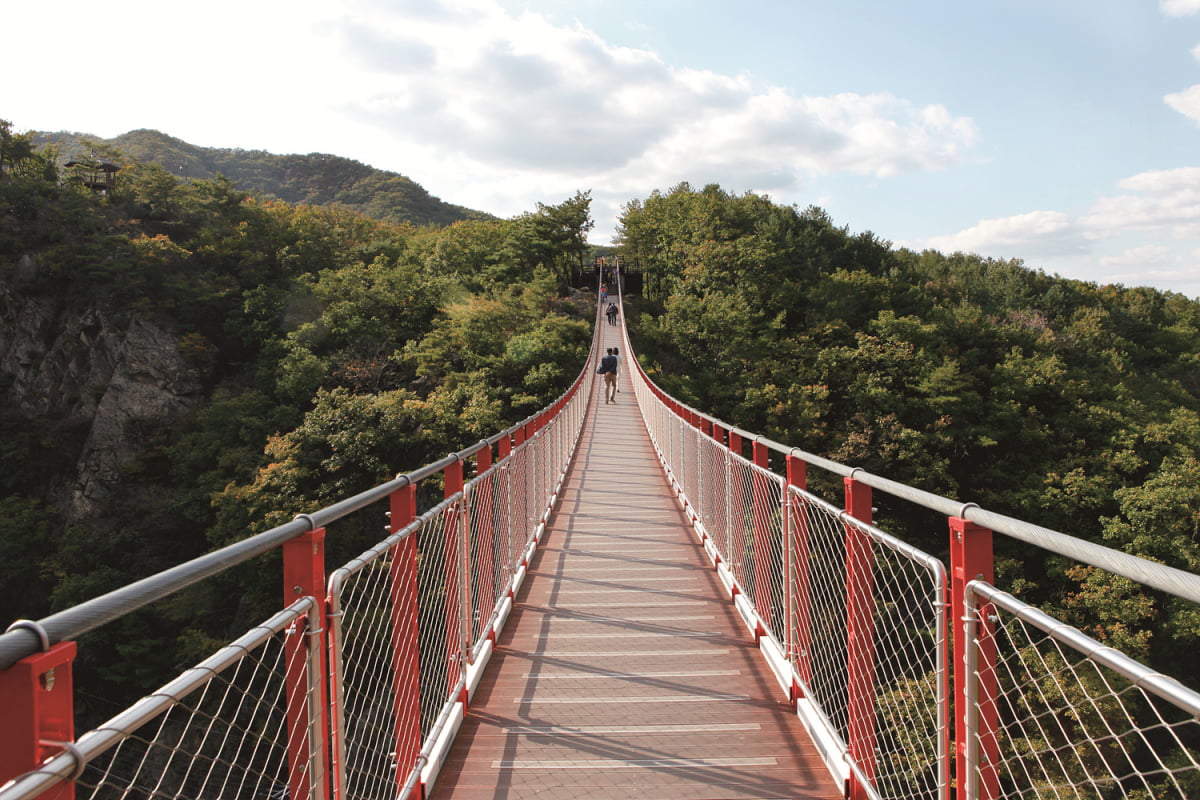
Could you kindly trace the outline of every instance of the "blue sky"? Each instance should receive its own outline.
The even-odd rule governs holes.
[[[609,241],[623,204],[682,182],[767,194],[778,203],[819,206],[852,232],[868,230],[898,245],[1021,259],[1030,267],[1082,280],[1153,286],[1200,298],[1200,0],[918,0],[742,0],[442,0],[211,0],[202,4],[139,0],[5,4],[6,42],[0,53],[2,74],[25,79],[0,85],[0,116],[23,130],[74,130],[109,137],[138,128],[154,128],[198,145],[340,155],[407,175],[444,200],[508,217],[591,190],[596,243]]]

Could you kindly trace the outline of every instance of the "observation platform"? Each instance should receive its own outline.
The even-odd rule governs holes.
[[[464,724],[430,794],[430,800],[644,798],[690,800],[793,798],[841,799],[844,789],[832,778],[722,586],[663,475],[628,384],[622,355],[621,393],[611,405],[598,390],[559,500],[488,668],[468,708]],[[620,346],[619,327],[605,327],[603,347]]]

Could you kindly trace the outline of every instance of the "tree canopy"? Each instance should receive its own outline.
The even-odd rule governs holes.
[[[462,218],[446,227],[418,226],[365,216],[333,196],[331,205],[294,204],[249,192],[224,175],[187,179],[100,142],[89,143],[90,157],[118,165],[113,187],[102,190],[0,120],[0,293],[14,303],[41,303],[62,320],[94,314],[119,332],[139,318],[169,333],[191,374],[194,410],[173,423],[144,426],[95,516],[73,520],[59,501],[80,478],[77,460],[101,387],[46,399],[40,412],[14,402],[15,372],[0,373],[0,430],[6,468],[0,476],[0,502],[20,527],[0,537],[5,566],[1,610],[10,618],[38,618],[388,480],[517,423],[561,394],[579,373],[590,343],[593,304],[571,287],[571,266],[580,262],[590,222],[587,192],[508,220]],[[120,697],[135,681],[109,644],[141,652],[139,669],[162,676],[195,649],[222,636],[276,601],[274,572],[263,578],[240,573],[206,583],[111,630],[98,632],[82,680],[92,697]],[[331,537],[330,558],[351,558],[376,539],[378,523]],[[363,175],[354,189],[371,203],[402,178]],[[178,649],[147,646],[153,635],[177,641]]]
[[[681,400],[738,426],[886,477],[1191,571],[1200,563],[1200,302],[1146,288],[1103,286],[1051,276],[1014,261],[893,248],[870,233],[853,234],[836,226],[821,209],[779,206],[763,196],[681,185],[627,205],[621,219],[622,252],[642,261],[648,300],[630,319],[639,353],[652,377]],[[1096,590],[1097,577],[1001,540],[1001,572],[1052,606],[1103,611],[1119,595]],[[1169,660],[1194,652],[1200,630],[1193,615],[1174,614],[1158,599],[1143,620],[1150,632],[1136,641]],[[935,554],[946,551],[945,525],[880,496],[880,523]],[[1117,629],[1092,627],[1103,641]]]

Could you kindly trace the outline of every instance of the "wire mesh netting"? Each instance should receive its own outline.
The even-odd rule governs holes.
[[[467,515],[467,560],[470,570],[469,593],[470,622],[469,641],[477,643],[486,637],[486,631],[495,619],[496,602],[506,587],[505,581],[511,574],[506,557],[505,537],[508,533],[501,493],[503,474],[502,470],[491,469],[468,484],[466,495]]]
[[[320,647],[312,647],[310,631],[316,631],[315,602],[307,597],[257,627],[125,711],[77,739],[72,750],[47,762],[39,771],[24,776],[6,791],[5,798],[33,797],[79,770],[75,796],[93,798],[254,798],[319,797],[324,776],[308,755],[324,746],[311,715],[320,705],[320,677],[313,660]]]
[[[457,628],[451,623],[459,614],[458,546],[455,524],[463,506],[460,494],[420,516],[416,521],[334,573],[330,583],[333,624],[337,750],[346,797],[382,797],[412,779],[419,766],[420,742],[429,736],[458,679],[458,661],[462,655]]]
[[[405,493],[405,521],[430,508],[401,532],[389,526],[390,535],[331,575],[327,631],[323,604],[310,597],[300,601],[105,724],[69,742],[44,743],[61,753],[0,788],[4,800],[31,798],[70,781],[79,795],[101,798],[324,798],[331,788],[344,797],[403,797],[412,794],[426,754],[460,697],[468,666],[488,638],[511,591],[538,525],[546,520],[580,433],[594,387],[580,380],[561,400],[483,447],[499,441],[500,461],[448,500],[437,502],[447,486],[461,485],[463,453],[449,466],[402,484],[399,479],[304,517],[315,529],[314,517],[322,515],[339,526],[339,560],[377,538],[378,503],[394,483]],[[294,563],[297,570],[321,565],[315,548],[311,564]]]
[[[874,758],[858,765],[883,798],[938,798],[946,785],[945,752],[947,746],[945,572],[939,561],[854,518],[806,492],[790,486],[794,588],[790,653],[808,697],[818,705],[843,743],[851,740],[853,726],[868,732],[872,740],[866,749]],[[868,702],[853,703],[848,644],[853,638],[869,644],[864,660],[872,662],[862,679]],[[852,534],[859,536],[869,558],[856,568],[848,569],[847,546]],[[852,596],[865,598],[869,612],[856,621],[851,620]]]
[[[648,430],[669,474],[678,482],[719,559],[753,607],[765,632],[786,653],[805,696],[813,703],[846,758],[852,758],[850,742],[858,736],[854,767],[885,798],[944,798],[949,788],[948,753],[946,579],[942,563],[787,482],[784,478],[744,458],[673,413],[643,384],[639,388]],[[858,670],[850,669],[850,641],[861,648]],[[848,558],[848,542],[854,546],[855,559]]]
[[[1200,694],[1146,667],[1064,623],[979,581],[969,587],[985,599],[984,619],[976,624],[971,673],[973,706],[969,721],[969,777],[976,796],[992,798],[1069,798],[1073,800],[1107,800],[1114,798],[1200,798]]]
[[[334,573],[330,583],[337,761],[345,798],[396,796],[415,787],[428,752],[464,686],[465,671],[489,635],[501,605],[507,597],[535,529],[549,505],[548,501],[567,459],[582,413],[571,408],[500,462],[469,482],[463,492],[447,499]]]

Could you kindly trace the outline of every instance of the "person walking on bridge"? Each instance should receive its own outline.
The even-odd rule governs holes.
[[[615,303],[610,303],[605,313],[608,319],[609,325],[615,325],[618,312]]]
[[[616,403],[615,396],[617,385],[618,359],[616,353],[615,348],[610,348],[606,351],[606,355],[602,358],[597,373],[604,375],[605,389],[605,403]]]

